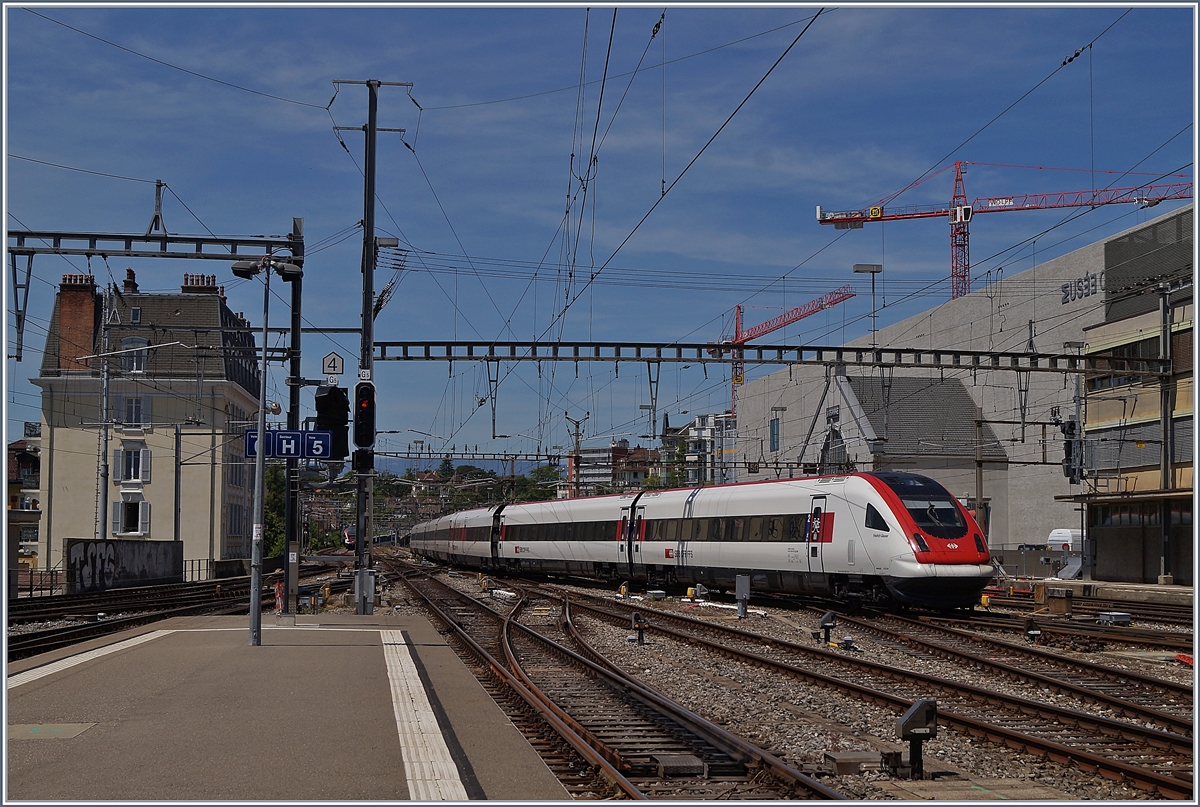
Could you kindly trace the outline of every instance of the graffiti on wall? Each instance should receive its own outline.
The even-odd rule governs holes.
[[[68,588],[70,593],[93,592],[119,588],[160,583],[183,582],[182,546],[177,542],[122,540],[86,540],[68,541],[67,554]]]

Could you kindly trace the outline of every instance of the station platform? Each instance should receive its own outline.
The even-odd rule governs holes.
[[[264,800],[284,801],[417,800],[571,800],[568,793],[430,623],[421,615],[378,612],[371,616],[327,614],[280,618],[264,613],[260,646],[250,646],[248,616],[181,617],[7,665],[7,801]]]

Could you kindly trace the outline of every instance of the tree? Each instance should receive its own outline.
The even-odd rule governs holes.
[[[530,471],[529,476],[519,476],[514,479],[512,497],[513,501],[542,501],[555,498],[557,494],[553,483],[560,479],[560,468],[548,465],[544,465]]]
[[[448,480],[454,476],[455,471],[453,463],[450,457],[445,456],[438,468],[437,473],[442,480]]]
[[[540,484],[560,481],[562,477],[562,471],[560,467],[552,465],[545,465],[532,469],[529,473],[530,478],[534,481]]]
[[[265,468],[264,511],[264,539],[263,557],[277,557],[283,553],[285,541],[285,503],[286,499],[285,468],[282,463],[268,463]]]

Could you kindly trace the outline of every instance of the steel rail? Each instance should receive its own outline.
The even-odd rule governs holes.
[[[609,670],[642,698],[650,699],[669,708],[714,737],[709,741],[726,746],[723,750],[731,756],[751,759],[759,766],[767,769],[778,778],[801,786],[826,799],[846,799],[843,795],[790,766],[774,755],[754,745],[695,714],[648,686],[633,678],[606,659],[583,639],[574,624],[570,611],[571,604],[569,598],[563,596],[564,615],[563,626],[571,638],[601,667]]]
[[[1185,718],[1058,678],[1052,675],[1020,667],[1013,664],[972,654],[952,647],[884,628],[873,622],[839,614],[839,621],[942,657],[963,661],[974,667],[996,671],[1015,679],[1038,683],[1056,691],[1109,707],[1126,716],[1154,722],[1175,733],[1192,737],[1193,721],[1191,714]],[[897,620],[929,631],[944,631],[953,638],[976,644],[982,652],[990,649],[1063,664],[1063,657],[980,637],[958,630],[893,616]],[[1069,658],[1081,669],[1096,675],[1169,690],[1174,694],[1192,696],[1192,688]]]
[[[625,771],[632,769],[632,764],[559,706],[533,682],[521,665],[511,641],[511,629],[522,610],[526,601],[523,593],[509,615],[503,619],[501,644],[505,655],[509,670],[517,676],[528,691],[542,703],[546,709],[554,713],[561,721],[569,726],[615,768]]]
[[[1079,637],[1123,644],[1156,646],[1177,650],[1191,650],[1194,645],[1194,636],[1185,633],[1129,628],[1107,628],[1099,626],[1067,625],[1043,615],[1034,617],[1043,635],[1052,634],[1064,637]],[[984,616],[976,615],[968,619],[939,616],[921,616],[920,621],[932,624],[989,628],[1024,634],[1026,623],[1031,617],[1027,615],[1006,617],[995,614]]]
[[[894,669],[885,665],[855,659],[765,636],[732,630],[682,616],[621,604],[623,608],[694,625],[708,631],[716,630],[732,634],[743,633],[751,640],[818,657],[824,657],[886,674],[920,678],[947,688],[966,691],[983,700],[1004,700],[1030,713],[1049,712],[1075,726],[1084,720],[1092,726],[1121,734],[1136,734],[1141,742],[1185,753],[1191,753],[1193,741],[1189,738],[1004,695],[942,679]],[[1070,763],[1105,776],[1127,780],[1141,788],[1155,791],[1170,798],[1191,799],[1192,782],[1118,760],[998,726],[949,710],[939,708],[939,719],[977,736],[982,736],[1013,748],[1043,755],[1059,763]],[[648,624],[649,628],[685,642],[700,644],[721,654],[730,655],[809,681],[818,680],[876,702],[903,710],[911,707],[914,701],[814,670],[804,669],[754,653],[734,649],[711,640],[658,625]],[[600,607],[576,602],[577,606],[624,625],[624,616]]]
[[[72,626],[7,636],[7,660],[10,662],[46,652],[59,649],[92,639],[174,617],[207,614],[234,614],[246,611],[248,604],[244,596],[227,600],[212,601],[208,603],[146,613],[78,626]]]
[[[734,760],[744,763],[755,762],[791,784],[798,784],[811,791],[814,796],[826,799],[846,799],[844,795],[823,785],[762,750],[748,743],[632,678],[619,668],[598,664],[526,626],[509,619],[509,624],[533,639],[543,643],[618,688],[630,692],[633,697],[687,729]]]
[[[448,591],[458,593],[423,572],[410,573],[400,575],[405,583],[474,656],[513,692],[524,701],[569,745],[586,761],[600,770],[604,777],[630,799],[647,800],[645,795],[606,759],[593,748],[567,724],[545,708],[540,698],[536,696],[496,658],[484,648],[451,616],[435,605],[432,599],[414,583],[411,577],[417,574]],[[505,618],[481,603],[476,603],[480,609],[490,612],[498,621]]]

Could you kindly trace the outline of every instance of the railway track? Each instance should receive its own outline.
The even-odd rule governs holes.
[[[1113,712],[1126,719],[1140,721],[1167,731],[1189,737],[1193,735],[1194,703],[1192,687],[1057,654],[1041,648],[986,638],[973,633],[904,617],[890,616],[867,619],[838,615],[839,627],[851,625],[897,646],[902,646],[918,653],[931,655],[1060,693]]]
[[[204,615],[232,615],[248,613],[250,577],[237,577],[197,583],[143,587],[80,595],[67,595],[36,599],[31,606],[20,600],[20,607],[12,610],[10,600],[9,627],[69,619],[76,623],[37,630],[11,633],[7,637],[7,658],[10,662],[173,617]],[[274,598],[268,594],[279,573],[264,576],[263,610],[274,605]],[[318,575],[328,570],[324,567],[312,567],[301,572],[304,577]],[[350,581],[339,580],[332,583],[332,590],[346,590]]]
[[[1089,597],[1072,597],[1071,610],[1074,615],[1095,618],[1100,614],[1106,612],[1119,612],[1128,613],[1134,621],[1178,625],[1191,627],[1194,623],[1195,615],[1192,605],[1182,604],[1139,602]],[[988,594],[991,606],[1027,611],[1032,614],[1046,607],[1034,601],[1031,596],[1008,596],[1001,594]]]
[[[760,666],[810,682],[820,681],[837,690],[903,711],[918,699],[935,698],[939,704],[939,721],[963,732],[1113,779],[1125,780],[1137,787],[1170,798],[1192,798],[1192,740],[1189,736],[1010,696],[948,680],[897,669],[829,649],[796,644],[652,608],[571,593],[572,609],[628,628],[632,613],[640,613],[652,629],[663,637],[725,655],[744,664]]]
[[[132,615],[108,619],[83,625],[72,625],[7,636],[7,658],[9,662],[70,646],[91,639],[141,626],[172,617],[211,614],[229,614],[248,613],[248,595],[234,598],[218,600],[172,608],[159,608]]]
[[[922,621],[970,630],[985,629],[1025,636],[1031,619],[1041,633],[1042,641],[1076,649],[1093,649],[1098,645],[1114,644],[1156,648],[1190,653],[1195,642],[1191,633],[1131,627],[1118,627],[1070,621],[1066,618],[1040,614],[1034,616],[977,612],[968,617],[940,616],[921,616]]]
[[[249,576],[183,584],[172,584],[112,590],[104,592],[10,601],[7,608],[9,626],[60,619],[92,617],[98,614],[175,607],[192,603],[239,596],[248,596],[250,581]],[[278,575],[264,575],[264,586],[269,586]]]
[[[580,644],[578,653],[542,633],[561,633],[571,620],[561,604],[535,595],[523,597],[504,614],[431,578],[409,575],[405,582],[434,610],[436,617],[463,639],[493,675],[500,675],[525,703],[543,711],[543,718],[572,749],[630,798],[678,798],[692,800],[727,798],[845,798],[770,754],[694,714],[600,659],[592,649]],[[579,783],[565,782],[574,795]],[[552,769],[561,761],[549,759]],[[595,785],[584,785],[594,794]]]

